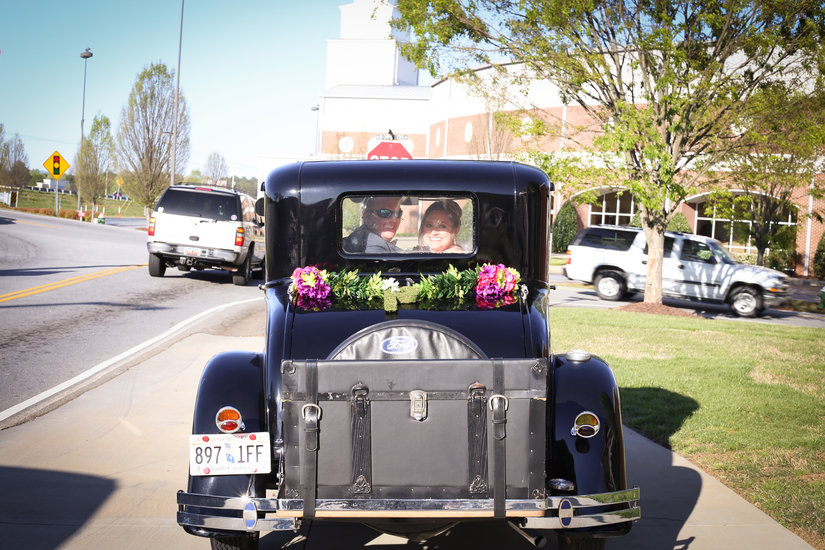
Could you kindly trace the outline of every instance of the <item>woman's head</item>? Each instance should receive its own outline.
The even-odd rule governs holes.
[[[421,245],[427,247],[434,252],[442,252],[456,245],[456,238],[460,228],[462,210],[454,200],[440,200],[430,205],[425,212],[419,232],[419,241]]]

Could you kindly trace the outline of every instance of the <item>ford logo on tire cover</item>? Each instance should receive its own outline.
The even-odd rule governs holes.
[[[393,336],[383,340],[381,343],[381,347],[382,351],[388,354],[401,354],[410,353],[416,350],[418,346],[418,341],[414,338],[410,336]]]

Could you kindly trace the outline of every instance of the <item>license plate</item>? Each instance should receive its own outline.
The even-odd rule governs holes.
[[[203,249],[199,248],[189,247],[183,247],[182,250],[183,254],[193,256],[208,256],[208,250]]]
[[[194,476],[269,473],[271,469],[270,440],[268,432],[257,432],[253,433],[225,434],[203,434],[190,436],[190,475]]]

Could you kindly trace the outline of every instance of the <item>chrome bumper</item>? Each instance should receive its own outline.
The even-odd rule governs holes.
[[[177,521],[180,525],[209,529],[241,531],[297,530],[303,515],[303,499],[232,497],[218,497],[179,491],[177,495],[178,512]],[[519,518],[523,528],[544,530],[601,527],[638,520],[641,516],[639,488],[602,494],[523,500],[507,499],[505,505],[507,518]],[[315,503],[315,519],[360,519],[391,518],[440,519],[449,518],[458,519],[494,518],[494,501],[490,499],[443,500],[439,499],[317,499]],[[199,508],[197,513],[187,507]]]
[[[177,245],[159,242],[147,242],[147,248],[149,253],[162,255],[164,256],[190,259],[195,262],[199,262],[215,264],[229,264],[236,265],[241,255],[231,250],[205,247]],[[193,248],[200,249],[202,252],[198,254],[190,254],[186,252],[186,248]]]

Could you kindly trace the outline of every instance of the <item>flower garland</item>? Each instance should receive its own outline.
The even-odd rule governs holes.
[[[473,269],[458,270],[451,264],[444,273],[422,276],[419,283],[403,286],[393,277],[383,278],[381,272],[368,276],[360,276],[357,271],[333,271],[311,266],[294,269],[289,294],[293,303],[303,309],[317,311],[330,307],[334,300],[340,307],[357,309],[364,305],[377,305],[378,300],[382,300],[385,311],[397,311],[399,303],[408,304],[419,302],[423,307],[434,307],[440,304],[448,303],[459,306],[473,297],[478,307],[491,309],[516,302],[520,279],[518,271],[500,264],[484,264]]]

